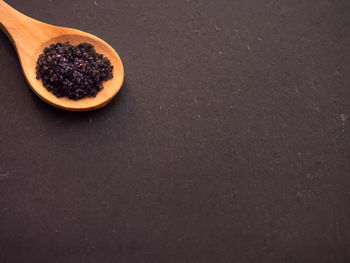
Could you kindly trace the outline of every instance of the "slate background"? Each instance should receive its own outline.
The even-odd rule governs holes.
[[[38,99],[27,86],[14,50],[4,34],[0,33],[0,263],[81,262],[316,262],[350,262],[350,94],[349,90],[350,34],[350,2],[346,0],[196,0],[98,0],[94,1],[42,0],[7,0],[9,4],[32,17],[54,24],[78,28],[100,36],[112,45],[122,57],[126,72],[126,83],[117,98],[104,109],[88,113],[71,113],[55,109]]]

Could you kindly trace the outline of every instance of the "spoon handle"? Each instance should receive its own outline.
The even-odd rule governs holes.
[[[17,51],[22,51],[27,52],[35,47],[34,42],[37,39],[41,38],[43,32],[38,27],[39,24],[44,24],[21,13],[6,3],[2,0],[0,0],[0,28],[8,37],[11,41],[15,47]]]
[[[0,0],[0,24],[7,28],[8,27],[19,26],[21,22],[22,21],[30,18],[26,16],[13,8],[2,0]]]
[[[2,0],[0,0],[0,29],[9,37],[12,42],[15,42],[17,39],[19,37],[26,31],[27,34],[30,33],[30,28],[29,28],[32,24],[34,20],[26,16],[13,8]]]

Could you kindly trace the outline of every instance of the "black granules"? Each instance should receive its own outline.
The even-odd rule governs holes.
[[[59,43],[50,45],[50,47],[44,49],[44,53],[39,56],[36,69],[37,71],[37,79],[42,79],[43,84],[47,89],[58,97],[67,97],[71,99],[76,100],[86,97],[95,97],[98,92],[103,89],[102,82],[113,78],[113,67],[109,59],[96,52],[93,46],[87,43],[83,43],[76,46],[71,45],[68,41],[65,43]]]

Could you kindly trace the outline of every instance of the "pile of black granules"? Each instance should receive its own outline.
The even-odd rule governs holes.
[[[43,84],[47,89],[58,97],[67,97],[74,100],[78,100],[85,97],[95,97],[98,92],[103,89],[102,82],[113,78],[113,67],[109,59],[96,52],[93,46],[87,43],[83,43],[76,46],[71,45],[68,41],[65,43],[59,43],[50,45],[50,47],[44,49],[44,53],[39,56],[36,69],[37,79],[42,79]]]

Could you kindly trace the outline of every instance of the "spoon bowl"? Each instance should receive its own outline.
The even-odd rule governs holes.
[[[103,40],[91,34],[76,29],[54,26],[36,20],[24,15],[11,7],[3,1],[0,0],[0,27],[10,39],[17,51],[26,80],[31,88],[41,99],[54,106],[65,110],[76,111],[85,111],[97,109],[104,106],[113,99],[120,89],[123,83],[124,77],[124,71],[122,62],[119,56],[115,50]],[[88,97],[78,100],[72,100],[66,97],[58,98],[44,87],[41,80],[36,79],[36,66],[39,55],[43,53],[44,48],[60,42],[60,43],[69,42],[73,45],[77,45],[85,42],[94,46],[96,52],[108,57],[114,67],[113,72],[113,78],[103,83],[103,89],[94,97]]]

